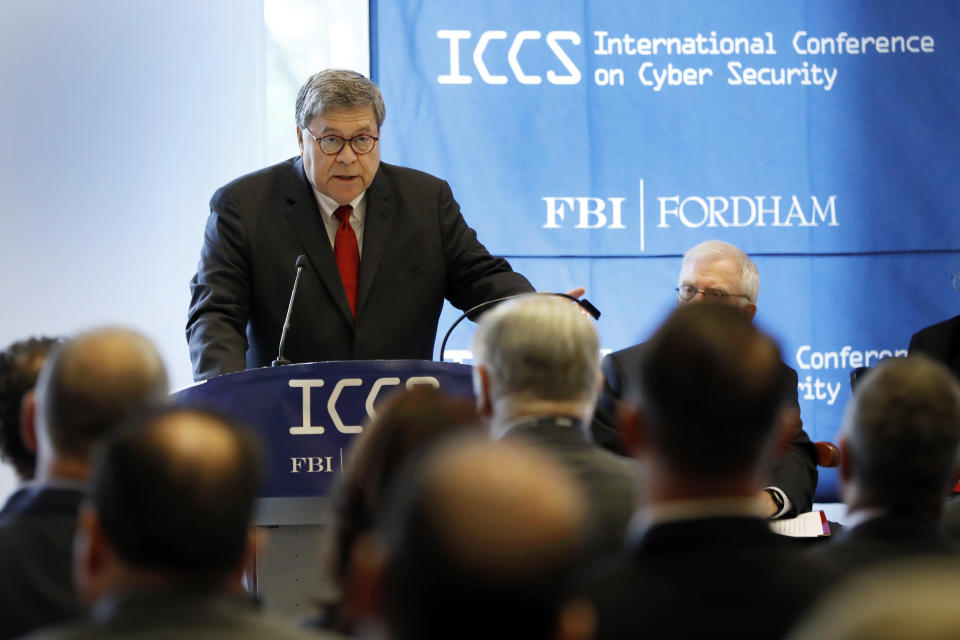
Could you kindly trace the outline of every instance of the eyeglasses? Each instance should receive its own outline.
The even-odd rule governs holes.
[[[699,289],[690,285],[681,285],[675,289],[679,300],[686,302],[693,300],[697,294],[702,294],[707,300],[716,301],[722,301],[729,297],[741,297],[749,301],[749,296],[742,294],[731,294],[719,289],[710,288],[706,289]]]
[[[314,135],[307,129],[308,132],[319,145],[322,152],[328,155],[332,155],[340,153],[348,141],[352,150],[359,155],[363,155],[369,153],[374,147],[379,138],[370,135],[364,134],[350,138],[345,138],[335,135],[327,135],[319,138]]]

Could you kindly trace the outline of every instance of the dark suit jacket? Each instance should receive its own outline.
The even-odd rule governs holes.
[[[796,547],[770,531],[765,521],[756,518],[732,516],[679,521],[652,526],[625,557],[598,569],[586,581],[583,592],[596,606],[598,624],[596,640],[632,638],[781,638],[832,579],[831,574],[797,552]]]
[[[922,353],[944,364],[953,371],[956,376],[960,378],[960,315],[925,328],[914,334],[910,340],[908,350],[909,354]]]
[[[76,489],[31,487],[18,490],[10,497],[0,513],[0,638],[13,638],[45,626],[78,617],[82,611],[74,590],[72,576],[72,548],[78,513],[83,493]]]
[[[527,439],[551,454],[580,482],[590,501],[589,521],[592,529],[588,541],[588,554],[595,557],[618,552],[623,546],[627,526],[635,508],[636,473],[633,462],[604,450],[589,442],[579,421],[549,416],[522,422],[508,431],[506,437]]]
[[[939,521],[933,518],[907,513],[893,513],[868,520],[853,527],[846,527],[826,544],[818,546],[810,552],[812,556],[844,573],[852,572],[871,565],[902,558],[922,555],[941,554],[957,555],[960,548],[949,541],[941,529]]]
[[[352,316],[314,193],[305,175],[299,156],[240,178],[219,189],[213,196],[198,269],[191,283],[192,297],[186,331],[196,380],[228,372],[267,365],[275,358],[294,277],[297,255],[306,255],[310,265],[302,273],[284,354],[292,362],[362,359],[431,359],[443,298],[463,310],[494,298],[534,291],[529,282],[511,269],[505,260],[491,256],[464,220],[446,182],[422,172],[382,163],[366,194],[366,213],[358,283],[357,318]]]
[[[602,361],[601,366],[604,376],[604,381],[591,427],[591,435],[598,445],[625,456],[616,422],[617,405],[623,398],[631,396],[638,382],[635,374],[639,370],[643,347],[642,343],[625,349],[608,354]],[[806,512],[811,509],[818,478],[816,447],[801,426],[790,449],[771,464],[769,475],[769,485],[778,487],[790,498],[794,510],[791,514]],[[786,382],[783,393],[786,402],[799,408],[796,371],[784,363]]]
[[[248,599],[198,591],[155,590],[131,593],[122,597],[99,603],[92,612],[90,621],[70,626],[51,629],[28,636],[34,640],[63,640],[97,638],[127,638],[139,640],[152,640],[190,638],[201,640],[235,639],[239,640],[270,639],[285,640],[331,639],[341,637],[331,634],[310,633],[295,628],[264,614]]]

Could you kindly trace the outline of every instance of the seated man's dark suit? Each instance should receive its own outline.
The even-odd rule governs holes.
[[[491,256],[464,220],[447,183],[426,173],[382,163],[366,192],[366,208],[358,282],[356,320],[351,312],[315,194],[304,172],[300,156],[239,178],[218,190],[213,197],[198,269],[191,283],[192,296],[186,332],[196,379],[204,379],[223,373],[268,365],[275,358],[299,255],[306,255],[309,262],[301,277],[285,351],[286,358],[293,362],[363,359],[431,359],[443,298],[464,310],[488,300],[533,291],[532,285],[503,259]]]
[[[925,328],[914,334],[910,340],[908,350],[909,354],[922,353],[937,361],[941,362],[960,378],[960,315]]]
[[[586,581],[583,591],[597,609],[597,640],[620,640],[624,638],[780,638],[826,587],[832,576],[816,563],[798,554],[793,544],[770,531],[765,521],[752,517],[728,516],[666,522],[650,527],[619,561],[599,568]]]
[[[598,445],[625,456],[616,423],[617,404],[624,398],[631,396],[638,382],[635,377],[640,368],[643,348],[643,343],[608,354],[601,362],[604,380],[591,428],[593,439]],[[816,447],[801,427],[788,450],[772,463],[768,476],[770,485],[780,488],[789,498],[794,507],[788,515],[805,512],[811,509],[818,478]],[[786,404],[799,408],[796,371],[784,363],[786,383],[783,391]]]
[[[99,602],[91,613],[90,620],[79,624],[46,630],[29,636],[33,640],[76,640],[92,638],[169,639],[194,638],[209,640],[222,639],[251,640],[273,638],[280,640],[332,639],[341,637],[331,634],[308,633],[266,615],[249,598],[210,593],[201,591],[147,590]]]
[[[624,543],[627,526],[635,508],[636,473],[633,461],[617,456],[594,445],[587,438],[579,421],[564,417],[542,417],[519,422],[508,431],[505,437],[526,439],[553,455],[581,484],[590,502],[588,520],[591,524],[592,530],[588,542],[588,554],[595,557],[618,552]]]
[[[845,527],[842,532],[832,537],[829,543],[817,546],[810,555],[844,573],[855,571],[877,563],[913,556],[937,554],[958,554],[960,548],[948,540],[936,519],[918,514],[894,512],[867,520],[852,527]]]
[[[14,638],[33,630],[81,616],[81,608],[74,590],[72,575],[72,550],[79,508],[84,494],[80,489],[31,487],[18,490],[10,497],[0,513],[0,638]]]

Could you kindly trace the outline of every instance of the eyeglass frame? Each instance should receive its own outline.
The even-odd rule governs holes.
[[[323,138],[337,138],[341,143],[339,147],[336,151],[328,152],[324,150],[320,139],[316,136],[306,127],[308,133],[317,143],[322,153],[326,155],[336,155],[342,152],[348,142],[352,151],[358,155],[366,155],[373,151],[380,138],[369,134],[361,134],[350,138],[346,138],[333,134],[324,135]],[[355,148],[353,141],[361,138],[371,138],[374,142],[367,151],[360,151]]]
[[[674,288],[678,299],[684,302],[689,302],[696,298],[697,294],[703,294],[704,298],[709,300],[720,301],[724,300],[729,297],[741,297],[751,302],[750,298],[745,294],[738,294],[728,293],[720,289],[712,288],[702,289],[689,285],[682,285]],[[680,289],[690,288],[693,292],[689,298],[683,298],[680,293]]]

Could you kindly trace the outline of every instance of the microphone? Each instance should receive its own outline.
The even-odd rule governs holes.
[[[296,273],[291,293],[279,343],[277,358],[271,364],[272,367],[282,366],[291,364],[291,362],[283,357],[283,351],[288,330],[289,330],[292,311],[297,290],[302,271],[307,263],[307,257],[302,254],[297,257],[295,265]]]
[[[441,344],[439,359],[440,363],[444,361],[446,345],[449,338],[453,331],[460,322],[476,312],[480,311],[504,301],[527,295],[541,295],[561,297],[569,299],[575,303],[596,321],[600,318],[601,312],[591,303],[587,299],[583,298],[578,299],[565,293],[542,292],[538,292],[534,294],[517,294],[487,301],[474,306],[465,312],[454,321],[445,334]]]

